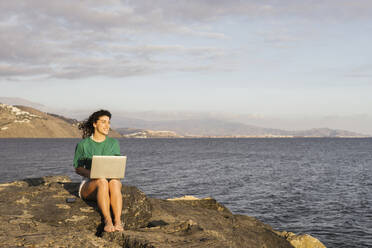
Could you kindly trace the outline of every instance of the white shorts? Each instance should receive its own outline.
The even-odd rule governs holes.
[[[85,183],[89,181],[89,179],[85,178],[83,179],[82,180],[80,184],[78,194],[80,198],[82,198],[81,195],[81,190]]]

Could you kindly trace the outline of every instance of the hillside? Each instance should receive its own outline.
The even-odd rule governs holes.
[[[4,104],[0,104],[0,138],[81,138],[81,132],[77,129],[78,121],[73,119],[66,118],[58,115],[45,113],[30,107],[22,106],[15,106]],[[114,131],[110,132],[110,136],[115,137],[120,137],[121,135]]]

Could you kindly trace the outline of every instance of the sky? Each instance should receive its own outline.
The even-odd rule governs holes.
[[[48,0],[10,1],[0,0],[0,97],[20,97],[52,107],[62,107],[66,109],[85,109],[103,108],[126,111],[182,111],[223,113],[247,115],[270,119],[312,120],[312,125],[317,125],[315,120],[333,117],[332,127],[347,127],[341,121],[348,119],[351,130],[372,133],[372,111],[372,48],[372,0],[273,0],[269,1],[211,0],[186,1],[168,0],[153,1],[81,0],[52,1]]]

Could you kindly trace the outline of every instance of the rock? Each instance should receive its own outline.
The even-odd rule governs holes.
[[[166,200],[149,198],[134,186],[126,186],[122,187],[123,199],[123,212],[124,232],[107,233],[103,232],[102,220],[95,202],[85,201],[77,197],[78,183],[71,182],[68,177],[60,176],[30,179],[0,185],[0,220],[2,224],[0,228],[0,247],[34,247],[125,247],[130,248],[217,247],[229,247],[233,248],[250,247],[266,247],[285,248],[296,247],[300,248],[315,247],[321,247],[309,235],[296,236],[286,232],[281,233],[275,231],[269,226],[252,217],[232,214],[226,207],[211,198],[200,199],[189,197],[179,200]],[[76,198],[76,202],[70,203],[66,202],[66,198]]]
[[[198,198],[190,195],[186,195],[178,198],[174,198],[166,199],[170,201],[185,200],[201,200]]]
[[[286,231],[282,232],[277,232],[277,234],[287,239],[291,244],[294,248],[325,248],[327,247],[323,244],[317,239],[307,234],[297,235],[291,232],[287,232]]]

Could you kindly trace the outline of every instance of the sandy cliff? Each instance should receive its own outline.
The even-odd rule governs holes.
[[[3,104],[0,104],[0,138],[81,138],[81,132],[77,129],[78,121],[73,119],[69,119],[64,117],[39,111],[30,107],[22,106],[15,106]],[[115,131],[110,131],[110,137],[121,137],[121,135]]]

